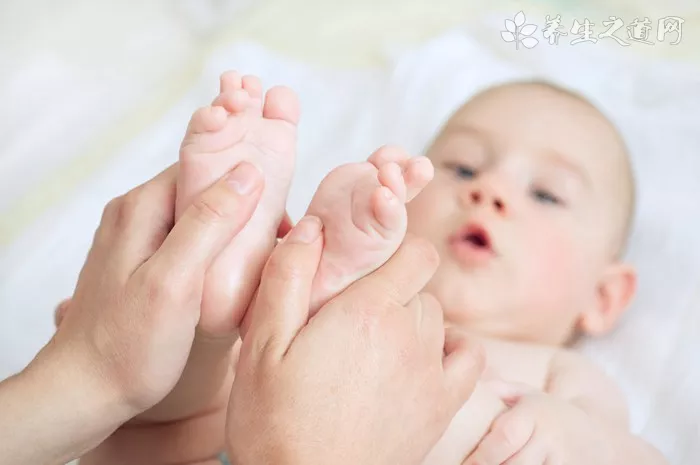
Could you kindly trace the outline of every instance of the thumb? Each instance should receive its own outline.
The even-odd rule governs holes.
[[[249,309],[250,325],[244,335],[244,341],[251,343],[248,347],[256,351],[272,351],[272,356],[280,358],[284,356],[295,337],[308,320],[312,285],[318,266],[322,250],[322,223],[318,217],[308,216],[302,219],[273,251],[263,271],[256,297]]]
[[[263,189],[264,180],[259,170],[249,163],[242,162],[198,197],[177,222],[159,249],[150,259],[151,265],[156,263],[164,269],[179,270],[184,274],[189,276],[204,272],[213,260],[221,251],[246,225],[255,211]]]

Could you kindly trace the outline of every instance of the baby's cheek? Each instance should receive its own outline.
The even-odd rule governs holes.
[[[543,301],[541,305],[548,307],[566,304],[563,301],[571,291],[576,277],[576,273],[580,268],[577,257],[579,251],[573,238],[564,231],[554,231],[550,230],[548,234],[537,235],[536,239],[531,242],[533,247],[529,247],[529,257],[528,261],[533,280],[529,283],[534,291],[538,293]]]

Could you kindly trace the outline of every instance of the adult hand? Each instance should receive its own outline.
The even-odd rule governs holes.
[[[54,322],[57,327],[59,326],[66,312],[68,311],[70,303],[72,299],[70,298],[66,298],[59,303],[54,310]],[[284,216],[279,226],[277,234],[277,238],[280,239],[287,235],[287,234],[293,227],[293,223],[288,213],[285,212]]]
[[[54,337],[25,371],[14,380],[14,386],[28,386],[37,396],[31,406],[11,400],[17,396],[7,396],[0,425],[0,436],[8,448],[1,455],[12,463],[56,463],[70,459],[95,446],[122,423],[160,401],[175,385],[187,360],[198,320],[204,276],[211,261],[248,221],[256,207],[263,187],[263,176],[250,164],[242,163],[201,195],[178,222],[173,226],[177,166],[172,167],[145,184],[110,202],[106,207],[86,262],[80,274],[75,294]],[[23,438],[32,442],[21,447]]]
[[[435,299],[419,292],[434,273],[438,260],[436,252],[426,242],[409,237],[391,259],[380,269],[354,284],[327,304],[308,322],[311,284],[319,262],[322,246],[320,221],[315,218],[304,218],[273,252],[265,268],[257,295],[249,311],[250,322],[244,336],[230,401],[227,423],[227,447],[233,464],[336,464],[418,464],[437,441],[454,415],[470,395],[483,367],[483,356],[461,333],[444,329],[441,309]]]

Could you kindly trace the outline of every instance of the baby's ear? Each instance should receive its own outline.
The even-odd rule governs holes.
[[[581,316],[579,322],[579,329],[589,335],[597,336],[607,333],[612,330],[631,303],[637,288],[637,275],[635,270],[631,265],[623,263],[610,264],[601,277],[596,292],[596,298],[593,306],[585,311]]]

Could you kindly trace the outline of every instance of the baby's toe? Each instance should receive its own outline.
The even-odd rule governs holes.
[[[242,88],[247,91],[250,96],[257,99],[262,99],[262,84],[260,79],[256,76],[251,75],[247,75],[242,78]]]
[[[190,121],[187,132],[190,134],[199,133],[212,132],[220,130],[225,125],[227,114],[224,108],[216,106],[207,106],[199,109],[194,113]]]
[[[405,182],[407,194],[407,201],[410,201],[423,190],[433,178],[434,174],[434,168],[431,161],[426,157],[421,156],[409,160],[403,170],[403,177]]]
[[[397,163],[389,162],[378,167],[378,179],[380,183],[390,189],[397,198],[402,202],[406,202],[407,188],[402,169]]]
[[[378,169],[382,166],[388,163],[398,163],[400,166],[411,157],[400,147],[391,145],[386,145],[381,147],[377,150],[369,157],[368,161],[374,165]]]
[[[300,116],[300,102],[295,92],[289,88],[282,86],[275,86],[266,93],[263,109],[263,117],[267,119],[273,119],[282,120],[294,125],[298,124]]]
[[[371,199],[371,208],[378,227],[375,228],[384,238],[389,239],[394,236],[395,232],[400,230],[404,220],[405,212],[405,208],[399,198],[386,186],[382,186],[375,189]]]
[[[225,93],[241,89],[243,88],[243,81],[240,74],[238,72],[231,70],[223,73],[220,77],[220,93]]]
[[[214,101],[212,105],[222,107],[232,114],[238,114],[246,112],[253,112],[260,113],[260,99],[252,98],[246,90],[240,89],[220,94]]]

